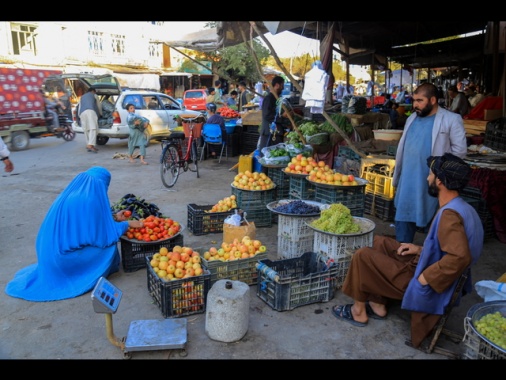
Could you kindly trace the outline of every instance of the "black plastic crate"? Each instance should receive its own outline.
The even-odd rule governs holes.
[[[254,222],[256,227],[271,227],[273,222],[273,213],[268,209],[267,209],[265,205],[250,205],[243,209],[246,214],[245,218],[246,218],[248,222]]]
[[[395,208],[393,199],[387,199],[378,195],[367,193],[365,195],[365,202],[364,213],[374,216],[384,221],[393,221],[395,216]]]
[[[361,159],[360,155],[359,155],[349,147],[347,146],[339,146],[338,155],[340,157],[345,157],[348,159],[354,160],[357,161],[361,161]]]
[[[280,311],[291,310],[298,307],[318,302],[329,302],[334,296],[334,292],[337,286],[338,274],[338,264],[331,262],[326,263],[323,257],[313,252],[306,252],[299,257],[275,261],[267,260],[260,260],[258,266],[257,296],[275,310]]]
[[[495,232],[493,222],[493,217],[487,206],[485,199],[482,198],[481,191],[479,188],[475,188],[470,186],[466,186],[461,192],[461,196],[469,203],[474,207],[478,214],[482,222],[482,225],[484,229],[484,239],[495,237]]]
[[[213,233],[219,233],[223,232],[223,224],[226,218],[234,213],[235,209],[224,212],[205,212],[212,209],[213,205],[205,205],[187,204],[187,222],[188,230],[194,235],[203,235]]]
[[[315,192],[314,201],[326,204],[341,203],[349,209],[352,216],[363,217],[364,212],[365,194],[365,186],[334,187],[330,187],[327,185],[320,186],[322,185],[315,184]]]
[[[227,134],[227,157],[235,157],[239,155],[240,141],[240,134],[239,132],[235,132],[231,134]]]
[[[159,307],[164,318],[175,317],[181,317],[206,312],[207,296],[211,286],[211,274],[206,268],[203,275],[175,280],[162,280],[155,272],[150,264],[152,256],[144,258],[147,269],[147,285],[149,293],[152,297]]]
[[[146,263],[145,258],[159,252],[160,248],[165,247],[170,250],[177,245],[184,246],[184,239],[181,231],[179,234],[172,238],[161,241],[148,242],[134,241],[122,236],[120,239],[121,255],[121,259],[124,272],[133,272],[146,267]]]
[[[242,132],[240,135],[239,150],[240,154],[249,154],[253,152],[257,149],[259,138],[260,135],[258,133],[246,132]]]
[[[288,199],[289,195],[290,185],[290,177],[283,172],[284,167],[282,168],[275,168],[267,167],[267,176],[276,184],[276,188],[275,199],[276,200]]]
[[[506,122],[506,118],[501,118],[496,120],[488,122],[486,126],[484,142],[484,145],[492,149],[493,149],[505,152],[506,150],[506,130],[505,126]]]
[[[209,261],[202,257],[202,265],[211,273],[211,287],[216,282],[223,279],[229,279],[243,282],[249,285],[253,285],[257,284],[258,278],[258,272],[256,268],[257,261],[267,259],[267,252],[259,253],[252,257],[248,258],[234,260],[230,261],[210,260]]]
[[[261,205],[265,206],[269,203],[275,200],[276,190],[275,186],[273,189],[255,191],[238,189],[232,186],[231,189],[231,193],[236,196],[236,203],[238,207],[246,211],[248,210],[248,206],[257,206]]]
[[[304,177],[290,176],[289,195],[289,199],[312,200],[314,200],[315,192],[315,188],[313,184],[306,180],[305,175]]]

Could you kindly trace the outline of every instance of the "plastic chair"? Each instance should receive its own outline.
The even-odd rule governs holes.
[[[221,145],[221,149],[219,159],[220,164],[224,149],[227,157],[228,155],[226,144],[226,141],[223,140],[220,125],[216,124],[204,124],[202,131],[202,136],[204,143],[201,153],[200,161],[202,161],[207,145]]]

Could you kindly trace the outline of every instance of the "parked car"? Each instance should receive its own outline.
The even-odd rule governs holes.
[[[81,74],[61,74],[61,79],[66,81],[66,85],[71,87],[73,93],[85,93],[90,86],[94,86],[102,106],[102,115],[99,119],[99,129],[97,135],[97,145],[105,145],[110,138],[125,139],[129,137],[129,128],[127,124],[127,114],[126,105],[130,103],[134,104],[138,115],[145,117],[150,120],[151,128],[151,134],[150,139],[159,140],[167,137],[173,129],[177,127],[177,115],[201,115],[199,111],[186,110],[175,98],[159,92],[146,90],[122,90],[117,78],[109,74],[103,75]],[[73,111],[73,129],[78,133],[84,133],[77,114],[77,106]]]
[[[193,89],[189,90],[186,90],[183,95],[183,105],[187,110],[200,111],[206,111],[206,99],[209,94],[206,89]]]

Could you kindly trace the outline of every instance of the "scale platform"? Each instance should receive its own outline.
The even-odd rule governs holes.
[[[125,343],[125,352],[174,349],[184,349],[187,341],[187,319],[182,318],[180,319],[141,320],[131,322]]]

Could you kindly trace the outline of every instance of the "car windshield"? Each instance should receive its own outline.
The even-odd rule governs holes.
[[[203,92],[199,91],[193,91],[191,92],[187,92],[185,96],[187,98],[203,98],[204,96]]]

